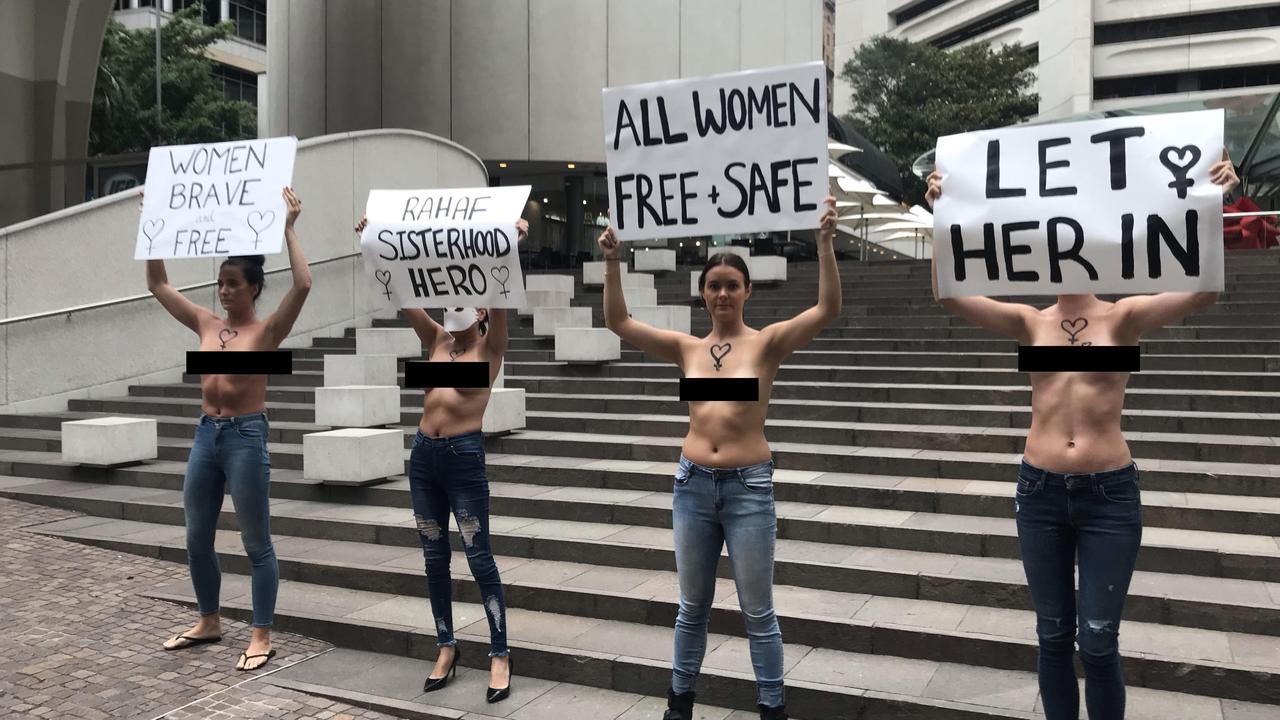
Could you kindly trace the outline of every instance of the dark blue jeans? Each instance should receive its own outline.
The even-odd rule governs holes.
[[[206,615],[219,612],[220,569],[214,542],[218,519],[226,492],[231,495],[245,551],[251,563],[253,627],[271,627],[279,582],[278,565],[270,535],[269,512],[270,459],[267,448],[268,422],[263,413],[231,417],[200,416],[183,483],[183,493],[188,561],[199,612]]]
[[[455,645],[452,610],[451,553],[448,531],[450,513],[455,517],[472,574],[479,586],[489,625],[491,641],[490,657],[508,655],[504,594],[499,574],[491,551],[489,525],[489,494],[485,466],[484,437],[480,431],[444,438],[429,438],[419,431],[414,438],[409,475],[414,515],[424,553],[428,590],[439,646]]]
[[[1118,648],[1118,630],[1130,581],[1134,571],[1142,534],[1142,514],[1137,465],[1097,473],[1065,474],[1046,471],[1024,462],[1020,468],[1015,505],[1021,555],[1037,617],[1039,683],[1046,720],[1079,720],[1079,692],[1073,663],[1074,645],[1077,641],[1086,681],[1086,707],[1090,720],[1122,720],[1125,712],[1125,690]],[[1079,572],[1078,599],[1073,583],[1078,554]]]

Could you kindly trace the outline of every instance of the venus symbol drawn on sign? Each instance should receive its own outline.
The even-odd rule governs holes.
[[[391,299],[392,295],[389,286],[392,276],[390,271],[384,269],[375,271],[375,277],[384,287],[384,294],[387,299]]]
[[[162,219],[157,219],[146,221],[143,226],[143,233],[148,241],[148,254],[151,254],[153,242],[163,231],[165,224]]]
[[[1167,186],[1177,191],[1179,199],[1185,199],[1187,195],[1187,189],[1194,185],[1195,181],[1187,177],[1190,170],[1197,164],[1201,157],[1201,152],[1199,148],[1193,145],[1179,147],[1170,146],[1163,149],[1160,154],[1160,161],[1169,171],[1174,179]],[[1173,154],[1177,154],[1177,162],[1173,158]],[[1183,161],[1183,157],[1189,157],[1187,161]]]
[[[260,235],[273,224],[275,217],[274,211],[252,211],[247,218],[247,223],[251,229],[255,234],[254,249],[258,249],[260,242]]]
[[[509,269],[504,266],[499,267],[495,267],[490,270],[491,275],[502,287],[501,293],[504,297],[508,296],[510,292],[506,287],[506,283],[509,279],[510,273]]]

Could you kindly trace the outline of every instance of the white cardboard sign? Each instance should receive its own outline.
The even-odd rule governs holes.
[[[1136,294],[1170,291],[1222,291],[1223,283],[1222,191],[1209,180],[1209,168],[1221,159],[1225,118],[1221,109],[1009,128],[938,138],[937,169],[943,176],[943,192],[934,209],[934,247],[940,297],[1093,293]]]
[[[365,265],[376,283],[377,292],[397,308],[483,307],[498,308],[523,308],[525,301],[524,283],[518,252],[516,222],[520,219],[532,186],[512,186],[458,189],[404,190],[370,190],[366,211],[368,223],[360,239]]]
[[[817,228],[823,202],[828,192],[826,70],[819,62],[603,89],[605,139],[611,216],[619,240],[633,240]]]
[[[241,140],[220,143],[153,147],[150,151],[143,208],[136,239],[135,259],[162,259],[279,253],[283,249],[286,207],[281,191],[291,184],[297,145],[296,137],[277,138]]]

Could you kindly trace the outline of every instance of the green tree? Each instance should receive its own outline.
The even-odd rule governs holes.
[[[226,99],[220,81],[212,74],[214,63],[206,54],[208,46],[233,34],[235,26],[229,20],[210,27],[201,22],[202,8],[198,2],[175,14],[161,29],[162,112],[158,117],[155,99],[155,29],[129,30],[115,20],[110,21],[104,37],[92,110],[89,149],[91,155],[145,151],[151,146],[225,141],[256,136],[256,109],[248,102]]]
[[[912,161],[934,147],[939,136],[1012,125],[1038,112],[1039,95],[1028,91],[1035,81],[1032,69],[1038,60],[1020,43],[994,49],[983,42],[950,51],[924,44],[879,35],[861,47],[841,70],[841,76],[854,87],[851,97],[854,110],[844,119],[898,163],[904,191],[909,201],[922,202],[926,184],[910,171]]]

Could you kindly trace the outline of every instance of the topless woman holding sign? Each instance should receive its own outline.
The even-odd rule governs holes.
[[[424,556],[429,598],[436,630],[439,653],[434,668],[424,682],[423,692],[432,692],[446,687],[461,656],[453,633],[451,555],[448,532],[450,513],[455,517],[468,563],[480,590],[490,632],[491,676],[485,699],[492,704],[509,696],[511,679],[503,587],[491,550],[489,527],[489,489],[486,474],[483,417],[508,345],[508,318],[506,309],[462,308],[446,309],[443,327],[420,308],[404,308],[400,311],[418,335],[431,362],[488,362],[490,383],[484,388],[435,387],[425,390],[423,412],[412,446],[409,476],[413,511]],[[526,239],[529,225],[522,219],[517,222],[518,243]],[[354,231],[362,233],[368,221],[363,218]]]
[[[1073,661],[1073,641],[1078,642],[1086,680],[1086,704],[1089,720],[1120,720],[1125,716],[1125,691],[1118,649],[1118,628],[1141,542],[1142,526],[1138,472],[1120,427],[1129,372],[1031,372],[1032,417],[1015,493],[1015,509],[1021,556],[1037,617],[1039,686],[1047,720],[1078,720],[1079,696]],[[1137,346],[1142,335],[1213,305],[1219,294],[1174,292],[1126,297],[1112,304],[1091,294],[1057,295],[1057,303],[1047,309],[977,297],[939,299],[935,263],[933,281],[934,298],[946,309],[984,328],[1016,339],[1022,346]],[[1223,160],[1211,168],[1209,177],[1227,193],[1239,182],[1224,150]],[[931,206],[942,193],[942,175],[936,171],[929,176],[927,198]],[[1077,601],[1074,579],[1077,552],[1079,560],[1079,596]]]
[[[680,604],[675,627],[673,677],[664,720],[692,720],[695,685],[705,652],[709,616],[721,548],[727,543],[757,683],[760,717],[769,720],[784,719],[783,644],[772,601],[773,560],[776,526],[772,481],[773,465],[764,427],[772,385],[781,362],[819,334],[841,311],[841,290],[832,242],[836,223],[834,198],[827,198],[818,233],[819,303],[792,318],[757,330],[744,325],[743,310],[752,290],[747,266],[739,256],[725,253],[709,257],[698,284],[711,317],[713,330],[703,338],[651,326],[629,317],[619,275],[621,244],[610,227],[598,239],[606,261],[604,304],[606,326],[624,340],[653,357],[678,364],[686,378],[750,378],[758,381],[759,399],[753,403],[725,401],[689,402],[690,430],[684,441],[673,489],[673,526]]]
[[[248,648],[238,657],[237,670],[253,670],[263,666],[274,656],[270,634],[278,586],[278,568],[269,528],[269,496],[270,462],[267,446],[268,423],[265,411],[267,375],[206,375],[201,376],[202,414],[198,424],[183,483],[184,509],[189,566],[200,616],[194,627],[164,643],[165,650],[177,650],[220,640],[219,595],[221,575],[213,540],[226,491],[231,494],[244,547],[252,565],[252,635]],[[285,235],[293,282],[276,311],[264,320],[256,316],[254,304],[264,287],[263,255],[230,257],[222,263],[217,282],[219,299],[227,315],[225,319],[187,299],[169,283],[162,260],[147,260],[148,289],[174,318],[198,334],[200,351],[274,351],[290,333],[309,292],[312,278],[293,225],[301,211],[301,202],[289,187],[285,189],[287,216]]]

